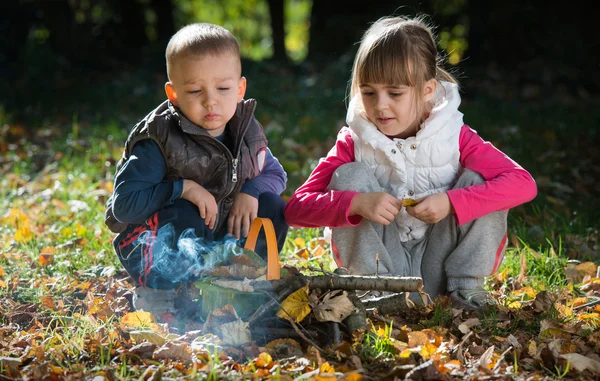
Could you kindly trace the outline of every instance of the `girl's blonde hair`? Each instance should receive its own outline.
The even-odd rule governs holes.
[[[368,83],[389,84],[414,87],[414,92],[418,115],[426,113],[426,105],[421,101],[424,84],[431,79],[441,80],[456,83],[456,79],[441,67],[442,60],[437,51],[436,42],[432,30],[421,16],[413,19],[404,17],[384,17],[372,24],[363,36],[362,40],[354,61],[350,89],[351,98],[360,91],[360,85]]]

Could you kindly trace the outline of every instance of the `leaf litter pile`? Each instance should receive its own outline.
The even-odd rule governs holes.
[[[322,236],[304,240],[301,232],[292,230],[282,273],[282,287],[269,289],[273,283],[261,280],[265,270],[251,261],[237,260],[215,267],[207,282],[217,296],[210,304],[201,283],[181,291],[198,308],[192,316],[156,316],[132,309],[133,281],[124,273],[111,252],[110,236],[102,226],[103,203],[112,189],[110,178],[112,159],[119,154],[104,147],[85,160],[96,169],[106,163],[107,172],[86,177],[88,169],[79,171],[62,153],[40,154],[20,151],[20,146],[0,145],[1,161],[0,240],[0,379],[108,379],[316,379],[320,380],[439,379],[572,379],[593,380],[600,377],[600,279],[596,263],[568,261],[550,250],[539,252],[523,245],[514,236],[506,257],[512,257],[487,284],[498,304],[479,314],[452,308],[449,299],[441,297],[423,306],[401,296],[391,305],[357,301],[379,294],[338,284],[345,275],[306,264],[322,264],[331,251]],[[595,231],[588,237],[564,237],[572,243],[595,251],[600,238]],[[16,163],[29,157],[35,176],[19,173]],[[76,142],[76,146],[90,149],[90,142]],[[251,294],[253,299],[250,308],[242,301]],[[550,288],[540,278],[555,280]],[[216,286],[231,290],[220,295]]]
[[[95,269],[95,273],[85,272],[48,276],[45,271],[55,265],[53,256],[41,255],[28,263],[28,268],[37,270],[35,278],[24,278],[0,268],[2,295],[1,362],[3,375],[9,378],[50,379],[80,379],[89,376],[117,379],[201,378],[212,374],[222,378],[329,379],[490,379],[507,377],[533,379],[572,375],[591,380],[600,375],[600,329],[600,305],[593,302],[600,293],[600,281],[595,264],[585,263],[572,267],[571,272],[580,279],[577,289],[571,284],[559,293],[536,292],[529,286],[515,288],[517,279],[507,279],[506,269],[490,281],[500,306],[480,314],[453,309],[446,298],[440,298],[425,307],[407,302],[404,308],[393,315],[379,313],[376,309],[367,309],[363,335],[350,336],[345,333],[345,323],[357,308],[347,296],[353,292],[335,290],[323,291],[306,284],[285,297],[270,315],[264,314],[255,333],[247,321],[241,319],[233,305],[227,304],[208,313],[207,317],[159,322],[149,313],[131,309],[133,283],[124,273],[113,268]],[[218,276],[235,274],[231,279],[245,278],[247,284],[253,284],[234,264],[218,267]],[[20,302],[23,292],[36,289],[42,295],[36,303]],[[6,262],[26,260],[15,249],[2,252]],[[304,277],[288,266],[288,278],[319,279],[333,274]],[[246,266],[251,277],[262,273],[251,266]],[[2,221],[17,217],[12,213]]]

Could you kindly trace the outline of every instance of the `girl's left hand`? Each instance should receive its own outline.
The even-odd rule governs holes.
[[[406,207],[408,214],[422,221],[429,223],[437,223],[455,211],[449,199],[448,195],[445,193],[435,193],[423,199],[416,205],[412,207]]]

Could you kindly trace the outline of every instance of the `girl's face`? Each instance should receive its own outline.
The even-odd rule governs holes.
[[[416,115],[419,108],[415,99],[415,87],[384,84],[368,83],[360,85],[361,98],[368,118],[382,133],[388,136],[404,139],[416,135],[417,129],[421,119],[421,115]],[[432,98],[437,83],[434,79],[425,83],[423,94],[423,102],[427,102]]]

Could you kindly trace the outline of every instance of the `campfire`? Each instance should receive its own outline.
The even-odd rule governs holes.
[[[422,292],[422,278],[410,277],[349,275],[344,268],[338,268],[332,273],[323,270],[320,275],[304,275],[295,268],[287,266],[280,268],[273,233],[268,234],[270,221],[258,218],[254,221],[245,249],[228,247],[229,252],[219,256],[225,259],[208,270],[204,270],[200,279],[194,283],[201,296],[201,314],[206,320],[203,331],[216,334],[228,345],[243,345],[253,341],[261,342],[281,338],[299,338],[316,347],[334,345],[342,341],[357,342],[362,340],[366,331],[369,313],[389,314],[401,311],[412,303],[408,297],[411,292]],[[262,225],[267,233],[269,253],[266,261],[253,251],[256,238]]]

